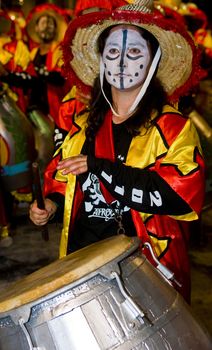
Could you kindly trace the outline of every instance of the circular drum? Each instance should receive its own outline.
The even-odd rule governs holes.
[[[0,159],[1,181],[6,191],[13,191],[31,185],[31,164],[33,159],[35,158],[34,137],[31,125],[26,116],[18,107],[15,102],[10,96],[3,92],[0,92]]]
[[[207,332],[199,323],[192,314],[190,307],[184,302],[182,298],[150,263],[141,252],[138,239],[120,235],[105,240],[82,249],[37,271],[12,285],[9,289],[1,294],[0,303],[0,350],[27,350],[31,349],[44,350],[109,350],[113,349],[126,350],[165,350],[211,349],[211,341]]]

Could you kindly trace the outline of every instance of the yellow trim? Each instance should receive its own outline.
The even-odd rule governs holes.
[[[198,218],[198,214],[197,216],[196,212],[192,211],[192,212],[187,214],[175,216],[174,215],[170,215],[168,216],[176,220],[190,221],[197,220]],[[151,217],[152,215],[153,214],[143,213],[139,213],[141,217],[143,222],[145,223],[147,219]]]
[[[12,54],[3,48],[4,45],[11,42],[11,39],[8,37],[1,37],[0,40],[0,62],[4,65],[6,65],[10,60],[13,56]]]
[[[7,226],[3,226],[0,231],[1,231],[0,234],[0,238],[3,239],[9,237],[9,227]]]
[[[61,68],[63,64],[62,55],[62,51],[60,47],[60,46],[52,46],[51,49],[52,53],[52,57],[51,68],[57,67]],[[36,47],[31,50],[30,55],[31,60],[33,61],[39,48],[40,47]],[[54,44],[56,45],[58,43]]]
[[[6,91],[7,95],[10,96],[16,103],[18,100],[18,96],[15,92],[10,89],[8,84],[7,83],[3,83],[3,90]]]
[[[61,68],[63,64],[62,53],[61,47],[59,46],[58,46],[53,50],[52,59],[52,68],[56,67],[60,67]]]
[[[158,258],[167,248],[168,246],[168,240],[167,238],[161,239],[156,238],[158,237],[154,237],[150,235],[149,235],[152,245],[154,248],[155,252]]]
[[[30,62],[30,53],[27,47],[22,40],[19,40],[17,44],[17,45],[14,57],[14,61],[16,65],[22,67],[24,71],[27,68]]]
[[[30,53],[30,57],[31,61],[33,61],[39,48],[40,47],[36,47],[32,49]]]
[[[76,176],[70,174],[65,179],[61,172],[57,172],[56,179],[60,181],[68,180],[67,184],[66,193],[66,198],[64,212],[64,219],[63,223],[64,223],[61,236],[60,247],[60,258],[66,256],[68,239],[70,219],[71,219],[71,212],[74,198],[76,183]],[[77,123],[81,130],[80,132],[73,136],[70,136],[72,131],[68,134],[62,146],[61,145],[63,159],[67,158],[71,156],[77,155],[81,153],[81,150],[85,141],[85,128],[87,120],[87,114],[77,117]]]
[[[63,102],[65,102],[71,99],[74,99],[76,96],[76,86],[74,85],[71,89],[65,96],[62,101]]]
[[[16,199],[20,202],[26,202],[31,203],[32,201],[32,193],[20,193],[16,191],[12,191],[11,193],[15,198]]]

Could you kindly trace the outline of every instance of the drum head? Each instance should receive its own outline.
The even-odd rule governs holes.
[[[113,260],[134,250],[139,246],[138,239],[121,235],[117,236],[114,236],[79,250],[61,259],[56,261],[45,267],[27,276],[21,280],[11,284],[9,288],[0,296],[0,312],[5,312],[21,306],[22,305],[32,302],[74,282],[91,273],[97,270]]]

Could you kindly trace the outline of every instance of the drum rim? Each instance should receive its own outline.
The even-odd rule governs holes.
[[[123,259],[123,255],[128,255],[137,249],[140,244],[140,241],[138,237],[130,237],[123,235],[114,236],[84,248],[52,263],[17,281],[11,284],[9,288],[0,296],[0,313],[4,313],[38,300],[54,292],[58,291],[71,284],[73,284],[90,274],[115,260],[117,263]],[[90,259],[95,249],[98,249],[99,254]],[[111,251],[112,249],[115,255],[111,256]],[[39,285],[35,286],[35,282],[39,282]],[[70,271],[70,266],[72,263],[72,268]],[[59,265],[60,269],[56,269]],[[60,273],[60,277],[56,275]],[[49,272],[51,268],[52,273]]]

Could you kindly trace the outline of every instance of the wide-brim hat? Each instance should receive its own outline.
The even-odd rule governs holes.
[[[160,61],[157,72],[157,76],[164,88],[170,101],[176,102],[180,96],[185,95],[193,86],[197,85],[202,74],[202,71],[199,65],[199,53],[191,36],[184,27],[179,25],[176,21],[165,18],[158,11],[154,11],[152,0],[135,0],[133,4],[126,5],[111,11],[97,12],[81,16],[73,20],[69,25],[62,43],[64,66],[64,74],[71,79],[72,84],[76,84],[83,92],[88,93],[93,85],[95,79],[99,73],[99,65],[98,38],[104,30],[115,25],[122,24],[134,25],[138,27],[143,28],[153,34],[158,41],[162,52]]]
[[[63,40],[64,36],[66,30],[68,25],[64,11],[64,10],[57,6],[53,4],[44,4],[34,7],[33,9],[28,15],[26,20],[27,24],[26,25],[26,30],[29,36],[34,42],[39,43],[41,42],[41,40],[35,31],[35,28],[37,20],[42,16],[49,15],[47,16],[52,16],[55,20],[57,24],[57,28],[56,35],[54,40],[57,42],[61,42]]]

